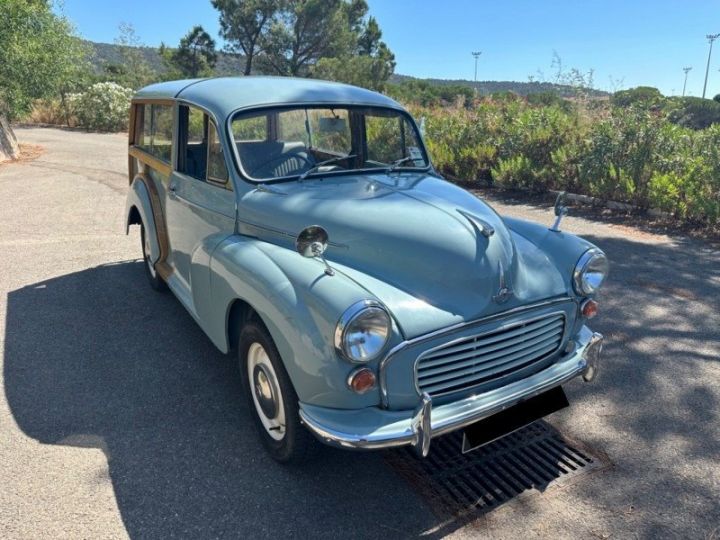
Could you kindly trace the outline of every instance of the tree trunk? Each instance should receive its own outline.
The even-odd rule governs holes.
[[[17,159],[19,158],[20,152],[18,142],[8,120],[4,115],[0,113],[0,162]]]

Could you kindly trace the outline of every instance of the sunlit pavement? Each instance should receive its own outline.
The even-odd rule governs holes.
[[[555,427],[610,457],[612,467],[585,476],[568,485],[523,496],[468,524],[440,521],[409,485],[392,471],[380,454],[324,450],[318,461],[300,470],[280,467],[265,456],[253,432],[232,359],[219,354],[173,296],[154,293],[147,285],[139,262],[139,231],[123,234],[124,193],[127,187],[126,137],[49,129],[18,129],[20,142],[44,145],[46,152],[33,162],[0,166],[0,352],[0,538],[234,537],[352,537],[457,536],[595,538],[716,538],[720,533],[720,256],[709,244],[569,217],[563,228],[586,237],[604,249],[612,260],[611,280],[601,299],[601,313],[592,326],[607,337],[600,379],[589,385],[576,380],[567,386],[572,407],[550,418]],[[497,204],[500,213],[552,223],[552,214],[547,208]]]

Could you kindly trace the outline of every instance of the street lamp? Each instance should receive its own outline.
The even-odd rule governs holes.
[[[471,53],[475,60],[474,83],[475,82],[477,82],[477,70],[478,60],[480,56],[482,53],[481,51],[477,51]]]
[[[685,95],[686,89],[686,85],[689,71],[693,70],[692,69],[692,67],[684,67],[683,70],[685,74],[684,81],[683,89],[682,94],[683,98]]]
[[[716,34],[710,34],[706,35],[710,45],[707,64],[704,84],[702,97],[705,98],[709,71],[711,57],[712,49],[713,44],[714,40],[720,37],[720,33]]]

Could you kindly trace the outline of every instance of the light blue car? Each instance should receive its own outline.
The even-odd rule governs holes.
[[[347,449],[376,449],[410,445],[426,456],[433,437],[464,429],[467,451],[567,404],[559,386],[577,376],[594,377],[603,339],[585,325],[598,309],[594,296],[609,271],[606,256],[589,242],[558,230],[564,207],[556,205],[557,222],[552,228],[501,216],[479,198],[446,181],[434,171],[416,123],[401,105],[384,95],[342,84],[293,78],[245,77],[174,81],[149,86],[136,93],[131,106],[127,224],[140,224],[143,254],[150,283],[155,290],[170,289],[220,350],[237,356],[247,399],[265,447],[278,462],[298,462],[310,455],[318,440]]]

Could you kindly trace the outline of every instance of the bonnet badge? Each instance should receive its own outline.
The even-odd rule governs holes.
[[[514,293],[511,288],[507,285],[506,281],[505,274],[503,267],[501,263],[498,264],[500,286],[497,292],[493,297],[493,301],[499,304],[504,303],[512,297]]]

